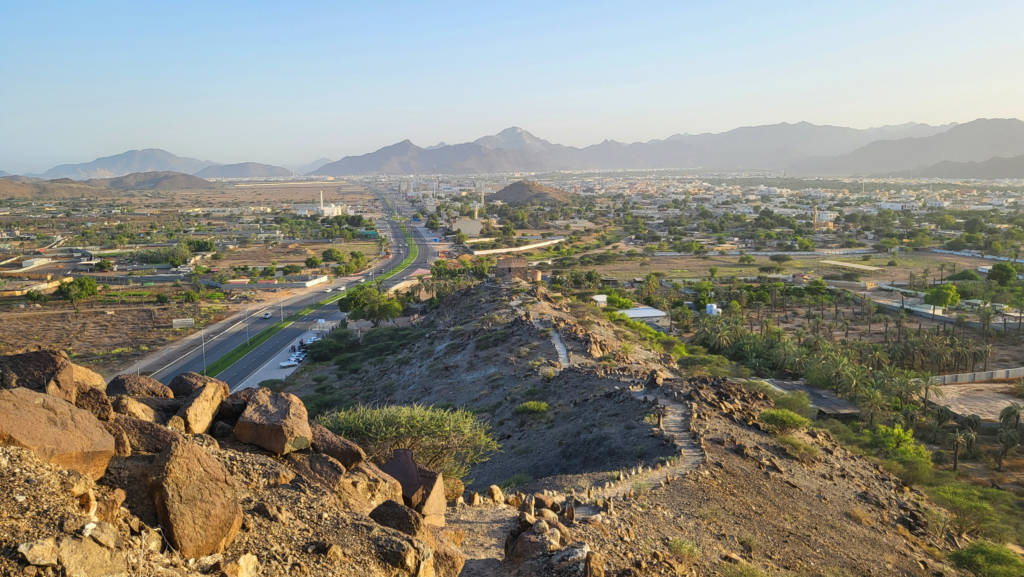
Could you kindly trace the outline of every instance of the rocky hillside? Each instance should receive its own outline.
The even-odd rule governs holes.
[[[2,575],[63,575],[81,577],[136,575],[184,576],[211,575],[232,577],[266,575],[455,576],[462,570],[463,556],[444,538],[444,529],[428,524],[420,506],[406,498],[409,488],[365,459],[361,448],[320,427],[310,426],[304,404],[294,395],[251,389],[230,395],[226,383],[191,372],[177,376],[169,387],[145,376],[121,375],[107,383],[58,352],[38,351],[0,358],[0,571]]]
[[[731,575],[740,566],[751,570],[744,575],[959,575],[943,559],[956,540],[942,523],[929,523],[936,506],[870,461],[839,446],[826,432],[798,432],[784,438],[765,429],[757,418],[773,401],[730,381],[687,377],[665,354],[627,326],[609,321],[597,308],[568,302],[537,287],[516,283],[486,283],[460,291],[423,315],[414,327],[372,329],[358,341],[331,342],[337,334],[313,352],[318,361],[296,373],[288,384],[315,412],[358,403],[418,403],[466,407],[488,422],[502,446],[501,452],[470,470],[468,504],[449,509],[449,525],[466,532],[462,548],[466,576],[588,575]]]
[[[532,204],[564,203],[569,201],[572,197],[571,193],[552,187],[547,186],[531,181],[518,181],[508,185],[494,194],[493,199],[510,205],[517,206]]]

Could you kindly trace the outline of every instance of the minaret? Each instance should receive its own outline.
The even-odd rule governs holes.
[[[323,216],[324,212],[324,207],[323,192],[324,191],[320,190],[320,207],[321,213]]]

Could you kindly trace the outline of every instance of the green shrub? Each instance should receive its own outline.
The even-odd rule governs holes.
[[[957,568],[969,570],[979,577],[1018,577],[1024,574],[1024,564],[1019,555],[1002,545],[984,541],[978,541],[948,555],[950,559]]]
[[[951,524],[960,533],[969,534],[988,529],[988,535],[993,537],[992,532],[998,524],[999,518],[993,506],[985,498],[984,489],[960,483],[954,483],[935,488],[930,493],[934,500],[949,511],[952,516]]]
[[[520,414],[544,414],[549,410],[549,406],[547,402],[541,401],[527,401],[522,403],[515,408],[515,413]]]
[[[778,439],[789,456],[803,463],[809,463],[816,462],[820,457],[820,451],[817,446],[788,435],[783,435]]]
[[[897,423],[892,426],[878,425],[871,433],[869,443],[871,447],[875,449],[879,457],[894,462],[898,466],[889,468],[907,483],[912,484],[927,482],[932,472],[932,465],[930,453],[923,443],[918,442],[913,435],[913,430],[904,428]]]
[[[670,553],[679,561],[687,565],[692,565],[700,558],[700,550],[694,542],[688,540],[676,538],[670,541],[668,545]]]
[[[760,413],[759,419],[766,430],[778,434],[782,434],[803,429],[810,425],[810,420],[788,409],[766,409]]]
[[[317,421],[332,431],[361,445],[371,458],[380,463],[390,459],[393,451],[400,448],[412,450],[417,463],[442,473],[445,477],[462,478],[472,465],[485,461],[501,448],[491,436],[488,425],[478,419],[470,412],[463,409],[442,409],[419,405],[402,406],[392,405],[380,407],[359,406],[319,416]]]
[[[811,407],[810,403],[810,399],[807,393],[803,391],[794,391],[783,394],[775,399],[775,407],[781,409],[786,409],[808,418],[813,418],[817,413],[817,409]]]

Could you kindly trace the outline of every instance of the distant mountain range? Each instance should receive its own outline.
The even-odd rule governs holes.
[[[194,174],[202,178],[256,178],[287,177],[292,176],[293,172],[286,168],[272,165],[249,162],[233,164],[208,166]]]
[[[99,158],[88,163],[59,165],[46,171],[41,177],[48,179],[69,178],[79,180],[116,177],[134,173],[158,171],[169,171],[192,174],[214,163],[190,158],[180,157],[161,149],[145,149],[141,150],[132,150],[116,155]]]
[[[550,143],[516,126],[468,143],[421,148],[407,140],[364,155],[347,157],[319,168],[313,174],[338,176],[373,173],[388,174],[540,171],[564,169],[609,169],[688,168],[711,170],[741,170],[745,169],[784,170],[797,161],[823,154],[831,156],[848,153],[879,139],[930,136],[946,131],[951,127],[913,124],[866,129],[814,125],[802,122],[739,128],[724,133],[680,134],[660,140],[628,144],[607,140],[599,144],[580,148]]]
[[[85,182],[93,186],[106,187],[115,190],[173,190],[206,189],[213,187],[212,183],[196,176],[172,171],[154,171],[150,172],[133,173],[125,176],[106,179],[91,179]]]
[[[161,149],[128,150],[118,155],[99,158],[87,163],[59,165],[46,171],[41,176],[46,179],[70,178],[77,180],[112,178],[137,173],[160,172],[175,172],[209,178],[246,178],[289,177],[293,172],[283,167],[250,162],[224,165],[192,158],[180,157]]]
[[[945,161],[918,169],[891,173],[886,176],[891,176],[908,178],[912,177],[923,178],[1002,179],[1024,179],[1024,155],[1012,157],[998,157],[979,162],[959,162]]]
[[[0,177],[9,176],[9,173],[8,173],[4,171],[0,170]]]
[[[135,173],[118,177],[100,179],[76,180],[65,178],[47,180],[21,176],[0,177],[0,197],[11,198],[94,198],[104,196],[116,196],[126,191],[139,190],[173,191],[188,190],[202,190],[214,188],[214,184],[192,175],[170,171]]]
[[[648,142],[624,143],[609,140],[582,148],[551,143],[515,126],[465,143],[420,147],[406,140],[363,155],[348,156],[332,162],[324,158],[297,169],[296,173],[323,176],[340,176],[374,174],[458,174],[508,172],[540,172],[556,170],[691,169],[707,171],[769,171],[801,176],[940,176],[944,178],[1013,178],[1010,158],[1024,156],[1024,122],[1017,119],[980,119],[966,123],[935,126],[913,123],[864,129],[799,122],[737,128],[723,133],[679,134]],[[172,171],[210,178],[262,178],[291,176],[284,167],[249,162],[225,165],[178,156],[159,149],[135,150],[81,164],[64,164],[45,171],[44,179],[69,178],[80,180],[116,177],[138,172]]]

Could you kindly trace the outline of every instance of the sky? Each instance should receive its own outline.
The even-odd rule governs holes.
[[[859,127],[916,122],[941,124],[983,117],[1024,117],[1024,45],[1018,26],[1024,19],[1024,2],[839,1],[507,2],[65,2],[0,0],[0,170],[27,173],[138,148],[159,147],[180,155],[220,162],[256,161],[291,166],[367,152],[407,138],[420,145],[463,142],[516,125],[552,142],[580,146],[606,140],[643,141],[681,133],[718,132],[739,126],[803,121]]]

